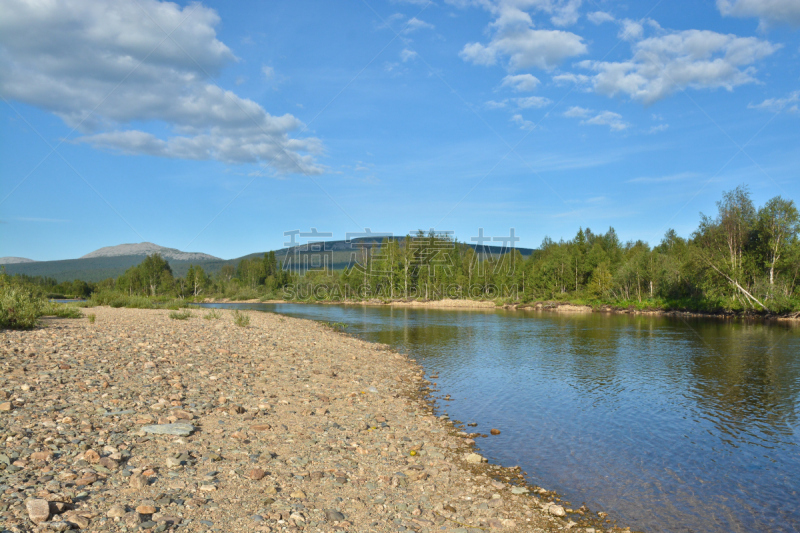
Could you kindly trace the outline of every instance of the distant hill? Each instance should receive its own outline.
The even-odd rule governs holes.
[[[17,264],[28,263],[32,263],[36,261],[26,258],[18,257],[0,257],[0,265]]]
[[[217,273],[224,265],[236,266],[243,259],[263,258],[264,251],[228,260],[222,259],[203,253],[190,253],[149,243],[140,243],[105,247],[77,259],[8,263],[3,266],[9,274],[21,274],[54,278],[59,282],[78,279],[93,282],[101,281],[108,278],[116,278],[129,268],[138,264],[149,254],[158,252],[169,261],[175,276],[184,277],[190,265],[199,265],[209,274]],[[332,270],[341,270],[350,265],[352,259],[362,248],[379,245],[383,237],[371,237],[350,241],[333,241],[313,243],[276,250],[275,255],[279,263],[293,270],[305,271],[310,266],[317,266],[320,259]],[[469,245],[478,251],[496,256],[507,251],[500,247],[486,246],[478,247]],[[533,249],[516,248],[526,258],[533,253]]]
[[[158,253],[167,260],[186,261],[195,261],[220,260],[220,258],[203,253],[189,252],[185,252],[172,248],[168,248],[147,242],[135,244],[123,244],[115,246],[101,248],[83,256],[79,259],[86,259],[106,257],[135,256],[145,256]]]

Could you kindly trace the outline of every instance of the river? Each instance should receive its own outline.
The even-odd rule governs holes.
[[[481,453],[497,464],[521,466],[529,482],[558,492],[576,508],[584,503],[595,511],[605,511],[621,525],[652,532],[800,532],[800,329],[797,325],[678,317],[593,314],[556,314],[536,311],[464,310],[289,304],[220,304],[213,307],[256,309],[296,317],[347,324],[346,331],[364,339],[384,343],[414,358],[438,386],[437,414],[448,414],[452,419],[479,424],[473,431],[488,433],[490,428],[499,428],[502,434],[478,440]]]

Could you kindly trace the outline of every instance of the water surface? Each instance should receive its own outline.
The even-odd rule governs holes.
[[[605,510],[622,525],[645,531],[694,532],[800,531],[800,427],[800,328],[789,325],[668,317],[588,314],[564,315],[535,312],[491,310],[462,310],[286,304],[239,304],[234,307],[265,310],[292,316],[348,324],[347,331],[368,340],[387,344],[414,357],[451,400],[438,402],[438,410],[456,420],[479,423],[476,430],[486,434],[492,426],[503,430],[500,436],[477,440],[483,454],[497,464],[521,466],[530,482],[561,493],[576,508],[585,502],[593,511]]]

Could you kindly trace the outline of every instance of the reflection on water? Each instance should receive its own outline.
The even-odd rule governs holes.
[[[415,357],[452,400],[439,403],[439,410],[458,420],[478,423],[478,432],[500,427],[502,435],[479,440],[482,452],[495,463],[521,466],[529,475],[529,481],[564,494],[575,507],[585,502],[593,510],[606,510],[622,524],[649,531],[800,531],[800,426],[797,415],[800,386],[800,327],[671,317],[600,315],[558,315],[535,312],[480,310],[458,311],[402,308],[256,304],[242,305],[289,315],[348,324],[348,332],[390,345]]]

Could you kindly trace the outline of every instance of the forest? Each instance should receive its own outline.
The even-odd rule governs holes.
[[[640,240],[621,242],[613,227],[602,233],[582,227],[571,240],[545,239],[535,253],[525,259],[515,250],[493,255],[433,231],[384,240],[379,244],[353,248],[351,265],[343,270],[308,268],[299,273],[289,259],[282,265],[271,251],[260,258],[242,260],[237,267],[227,266],[212,276],[193,265],[185,277],[174,276],[168,262],[158,255],[149,256],[122,276],[95,284],[78,281],[58,284],[45,278],[19,277],[19,281],[39,286],[51,294],[109,299],[110,295],[133,297],[195,299],[212,298],[313,301],[478,299],[509,303],[551,301],[645,309],[683,310],[717,312],[797,313],[800,309],[800,219],[795,202],[777,196],[756,209],[747,188],[742,186],[723,194],[714,216],[702,215],[699,227],[687,238],[670,229],[655,247]]]

